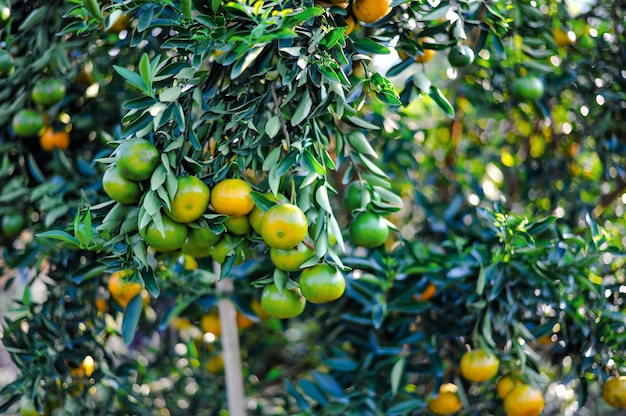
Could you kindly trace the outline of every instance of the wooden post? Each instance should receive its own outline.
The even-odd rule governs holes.
[[[242,370],[241,355],[237,322],[236,316],[237,312],[233,303],[229,300],[227,296],[223,296],[218,302],[218,311],[220,319],[222,352],[224,362],[228,407],[229,416],[246,416],[247,413]],[[227,277],[217,282],[216,286],[218,291],[225,295],[232,293],[234,286],[232,280]],[[215,262],[214,265],[214,270],[217,276],[220,276],[221,266]]]

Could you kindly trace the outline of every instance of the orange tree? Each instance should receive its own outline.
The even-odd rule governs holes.
[[[2,407],[61,414],[159,413],[215,413],[225,406],[220,349],[223,331],[213,309],[225,298],[236,304],[241,337],[249,409],[259,414],[407,414],[464,412],[468,414],[503,414],[520,407],[496,397],[496,374],[515,373],[522,387],[511,397],[543,408],[543,396],[557,397],[556,384],[577,389],[575,406],[602,406],[586,396],[623,367],[623,275],[620,264],[622,193],[619,128],[623,113],[619,11],[603,3],[571,20],[563,2],[521,2],[506,6],[470,1],[441,3],[352,1],[347,3],[152,1],[102,2],[88,0],[44,3],[13,1],[3,36],[2,94],[17,99],[4,104],[2,209],[7,275],[46,283],[47,300],[32,300],[29,288],[6,325],[3,342],[20,373],[4,390]],[[62,144],[50,154],[36,145],[45,125],[71,136],[68,150]],[[468,350],[487,350],[490,362],[468,367],[478,375],[466,378],[461,356]],[[37,80],[61,78],[67,95],[42,88]],[[225,294],[215,284],[230,280],[235,288]],[[552,400],[545,411],[560,413],[560,400]],[[26,233],[14,211],[28,214]],[[599,114],[610,114],[600,128],[595,125]]]

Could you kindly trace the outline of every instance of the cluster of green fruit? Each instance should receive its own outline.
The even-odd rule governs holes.
[[[40,109],[36,109],[24,108],[20,110],[13,116],[12,123],[13,132],[19,137],[25,138],[38,137],[42,135],[48,123],[48,116],[44,110],[62,102],[66,95],[66,88],[64,82],[58,78],[45,78],[36,82],[31,92],[31,99]]]
[[[245,180],[237,178],[225,179],[218,182],[211,188],[202,180],[194,175],[183,175],[161,187],[167,181],[167,174],[154,175],[161,162],[160,152],[154,144],[144,139],[131,139],[121,144],[114,153],[114,162],[107,167],[102,179],[103,188],[109,197],[122,205],[139,204],[147,193],[160,187],[166,194],[156,211],[148,216],[139,214],[138,227],[139,234],[146,244],[157,252],[167,253],[178,252],[196,258],[212,257],[217,263],[223,263],[232,256],[236,266],[252,255],[251,241],[262,241],[276,267],[287,273],[300,271],[299,285],[288,285],[283,289],[270,282],[265,288],[262,297],[262,305],[270,315],[282,318],[291,317],[302,313],[306,300],[315,303],[328,302],[339,298],[345,290],[345,279],[339,269],[327,263],[318,263],[311,243],[306,240],[309,232],[309,222],[301,208],[288,202],[283,195],[264,194],[262,199],[270,204],[255,204],[252,194],[253,190]],[[310,267],[303,267],[307,262],[312,263]],[[154,218],[160,218],[161,225]]]

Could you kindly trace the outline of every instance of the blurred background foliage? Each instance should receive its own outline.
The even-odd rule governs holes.
[[[352,64],[341,69],[351,81],[349,101],[357,104],[359,118],[383,129],[366,131],[367,139],[379,156],[377,162],[404,201],[403,209],[387,217],[399,229],[383,247],[367,251],[348,245],[342,260],[350,269],[346,294],[335,303],[308,307],[300,318],[284,321],[266,317],[258,307],[259,289],[249,284],[271,273],[271,265],[261,253],[232,271],[242,348],[243,369],[250,415],[323,414],[359,415],[428,414],[426,404],[443,382],[454,382],[460,389],[464,415],[504,415],[494,382],[469,383],[459,375],[459,358],[469,348],[485,347],[498,351],[502,373],[519,370],[545,393],[547,415],[618,415],[599,398],[605,378],[624,369],[624,273],[623,266],[625,186],[623,126],[626,98],[624,14],[616,1],[583,2],[541,1],[490,2],[394,2],[393,12],[380,22],[354,30],[344,48]],[[162,29],[144,30],[152,6],[182,11],[186,1],[137,2],[12,1],[1,44],[15,59],[15,72],[0,81],[0,220],[22,218],[17,233],[3,226],[0,268],[4,288],[2,348],[8,373],[0,405],[4,413],[33,408],[41,414],[224,414],[226,398],[219,329],[215,322],[216,289],[212,262],[181,256],[160,258],[156,273],[161,296],[132,304],[140,320],[132,343],[124,344],[124,308],[108,287],[112,263],[101,251],[68,249],[67,244],[34,236],[50,229],[71,231],[89,243],[92,230],[75,219],[107,199],[101,187],[102,165],[95,160],[110,155],[111,142],[122,139],[123,104],[138,95],[113,68],[115,64],[135,71],[143,53],[167,55],[162,43],[176,33],[187,48],[193,40],[179,15],[166,13],[151,23]],[[69,132],[69,147],[46,152],[35,138],[17,138],[10,122],[19,109],[36,107],[29,93],[38,78],[63,78],[68,92],[63,101],[45,110],[48,125]],[[512,81],[529,73],[539,76],[546,91],[537,101],[520,100],[511,92]],[[337,191],[335,216],[343,227],[352,219],[340,202],[350,170],[343,165],[328,178]],[[474,48],[477,59],[468,67],[454,68],[447,61],[447,50],[460,41]],[[415,37],[432,36],[437,51],[430,62],[415,63],[412,56],[422,53]],[[346,14],[335,5],[316,18],[342,27]],[[313,2],[288,2],[293,7],[313,7]],[[205,13],[207,6],[192,2],[193,10]],[[214,65],[216,71],[230,71],[227,66]],[[396,51],[411,53],[403,60]],[[399,95],[389,93],[392,84]]]

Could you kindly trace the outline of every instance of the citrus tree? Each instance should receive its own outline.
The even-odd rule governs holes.
[[[75,1],[36,3],[16,0],[2,8],[1,95],[15,98],[2,104],[2,218],[5,273],[11,281],[29,283],[5,324],[3,343],[20,373],[2,390],[3,410],[19,407],[22,414],[190,414],[216,414],[228,406],[230,413],[283,414],[541,414],[624,407],[623,355],[624,343],[622,246],[623,180],[619,135],[624,101],[619,10],[607,2],[579,12],[560,2],[416,2],[360,0],[345,2]],[[36,299],[38,284],[44,283],[45,299]]]

